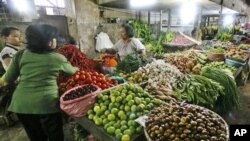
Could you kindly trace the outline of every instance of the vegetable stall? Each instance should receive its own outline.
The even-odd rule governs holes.
[[[192,41],[181,34],[168,31],[159,35],[157,39],[152,40],[148,35],[150,31],[144,23],[133,21],[134,28],[143,27],[146,29],[136,31],[137,37],[146,38],[145,42],[147,50],[146,55],[129,55],[117,63],[115,71],[107,75],[102,74],[100,70],[97,69],[95,61],[89,58],[74,46],[70,45],[66,45],[58,49],[58,52],[65,56],[72,65],[78,67],[80,70],[70,77],[62,75],[59,76],[58,81],[60,92],[62,95],[62,103],[70,103],[76,101],[81,108],[75,108],[76,113],[66,109],[68,106],[62,106],[66,113],[73,117],[78,124],[74,131],[75,135],[79,141],[84,139],[84,134],[89,133],[95,136],[98,140],[105,141],[119,140],[123,141],[138,140],[178,140],[190,138],[228,141],[228,126],[222,117],[240,106],[239,100],[240,92],[238,86],[245,83],[249,74],[249,46],[245,43],[238,45],[232,43],[219,41],[208,44],[196,45]],[[166,45],[171,46],[171,48],[180,47],[177,51],[167,51]],[[121,78],[125,80],[125,84],[120,84],[115,78]],[[181,129],[176,133],[173,133],[175,128]],[[193,133],[200,133],[199,136],[194,136]],[[145,119],[142,123],[140,121],[143,116]],[[207,116],[207,120],[201,121]],[[85,133],[81,133],[84,128]],[[195,45],[195,48],[189,48]],[[200,114],[196,113],[200,110]]]

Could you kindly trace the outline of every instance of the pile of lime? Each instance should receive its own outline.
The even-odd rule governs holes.
[[[92,109],[88,111],[88,119],[93,120],[96,125],[104,127],[107,133],[115,136],[118,140],[125,141],[130,141],[133,135],[137,133],[142,133],[142,128],[139,124],[135,122],[135,119],[139,117],[148,113],[152,109],[157,106],[161,105],[161,100],[154,98],[154,96],[149,93],[145,91],[140,87],[131,84],[127,84],[111,90],[107,92],[99,94],[97,97],[95,105]]]

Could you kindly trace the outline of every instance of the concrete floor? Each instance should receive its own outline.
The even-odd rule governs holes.
[[[27,136],[25,131],[20,123],[19,123],[14,126],[7,129],[0,128],[0,141],[29,141],[28,137]],[[71,133],[73,126],[72,124],[66,124],[65,123],[64,128],[65,141],[73,141],[72,132]]]
[[[248,82],[244,87],[240,87],[241,91],[240,100],[240,105],[239,109],[232,111],[229,115],[224,117],[225,121],[229,124],[250,124],[250,81],[248,81]],[[0,127],[0,141],[28,141],[27,135],[21,125],[22,124],[18,124],[8,129],[1,129]],[[73,141],[71,131],[72,125],[68,124],[67,123],[64,127],[65,137],[65,141]]]
[[[239,108],[233,111],[228,115],[224,117],[223,117],[228,124],[241,124],[239,125],[246,124],[250,125],[250,80],[248,80],[247,84],[245,86],[241,87],[240,88],[241,92],[240,99],[240,104]]]

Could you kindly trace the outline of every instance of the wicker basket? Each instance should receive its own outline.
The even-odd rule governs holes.
[[[215,53],[209,52],[207,55],[208,59],[211,61],[224,61],[225,59],[225,55],[222,53]]]
[[[95,102],[95,98],[97,95],[97,91],[98,93],[101,89],[99,87],[95,86],[97,89],[96,91],[89,94],[87,94],[83,96],[72,100],[65,101],[64,102],[63,97],[73,91],[83,87],[87,85],[81,85],[83,86],[78,86],[71,89],[65,92],[60,98],[60,108],[66,113],[71,116],[76,117],[80,117],[85,116],[88,110],[92,107]]]
[[[205,110],[203,111],[210,111],[211,112],[223,120],[224,124],[225,124],[226,130],[227,133],[225,134],[227,134],[226,137],[227,135],[226,139],[227,137],[226,141],[229,141],[229,137],[230,139],[229,134],[230,134],[229,130],[229,126],[228,125],[222,117],[216,113],[206,108],[191,104],[189,104],[195,107],[199,107],[203,109]],[[147,141],[153,141],[148,134],[145,128],[144,129],[144,133],[146,137]]]

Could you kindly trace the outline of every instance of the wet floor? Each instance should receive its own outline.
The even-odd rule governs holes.
[[[240,87],[241,92],[240,99],[240,105],[239,109],[232,111],[228,116],[224,117],[227,123],[230,124],[250,124],[250,81],[248,81],[248,82],[244,87]],[[7,128],[3,129],[0,128],[0,141],[28,141],[27,135],[21,125],[22,124],[18,124],[14,126],[6,129]],[[72,124],[65,124],[64,129],[65,137],[65,141],[73,141],[72,134]]]

